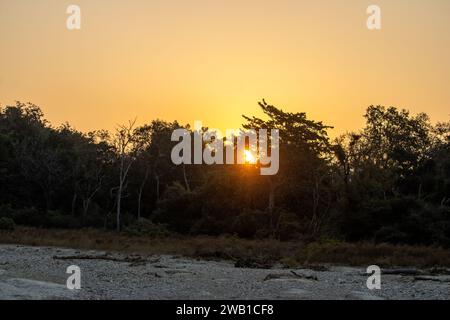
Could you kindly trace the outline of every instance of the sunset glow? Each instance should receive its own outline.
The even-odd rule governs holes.
[[[372,104],[393,105],[406,108],[414,112],[427,112],[433,121],[448,119],[450,66],[447,62],[450,55],[450,0],[377,0],[383,11],[383,27],[379,32],[366,29],[366,8],[373,2],[362,0],[325,0],[309,1],[295,0],[241,1],[131,0],[77,0],[82,15],[81,30],[71,31],[66,29],[66,8],[73,2],[57,0],[0,0],[0,105],[11,104],[16,100],[30,101],[41,106],[47,118],[56,125],[69,121],[75,128],[85,131],[103,128],[111,130],[119,123],[136,118],[139,125],[156,118],[190,124],[196,119],[202,119],[206,126],[220,128],[238,128],[242,123],[241,114],[259,114],[257,102],[263,98],[286,111],[307,113],[309,117],[334,126],[333,135],[360,128],[364,121],[362,116],[366,107]]]
[[[335,313],[339,306],[320,307],[316,302],[338,300],[450,300],[450,107],[450,0],[0,0],[0,300],[146,301],[145,311],[180,319],[281,318],[306,314],[307,303],[295,304],[297,300],[314,301],[310,312],[316,316],[324,309]],[[365,315],[345,304],[343,314]],[[48,303],[45,311],[60,316]]]
[[[248,150],[245,150],[245,162],[249,164],[255,164],[257,162],[257,158],[255,156],[252,151]]]

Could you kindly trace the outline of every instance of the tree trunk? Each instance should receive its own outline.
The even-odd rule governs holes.
[[[141,218],[141,202],[143,190],[146,182],[148,178],[149,173],[149,169],[147,168],[143,179],[139,189],[138,196],[138,212],[137,217],[138,215],[138,220],[142,219]]]
[[[422,194],[422,183],[419,184],[418,193],[418,200],[421,200]]]
[[[315,174],[313,178],[314,180],[314,186],[312,190],[313,206],[313,211],[310,223],[309,229],[311,230],[313,236],[314,235],[315,235],[318,229],[318,225],[319,213],[318,211],[320,198],[320,190],[319,179]]]
[[[269,204],[268,208],[270,213],[271,213],[274,211],[275,205],[275,184],[272,179],[273,178],[270,178],[269,183]]]
[[[119,186],[117,198],[117,213],[116,220],[117,228],[117,232],[120,232],[121,228],[120,227],[120,221],[121,207],[121,203],[122,185],[122,181],[121,181]]]
[[[155,174],[156,185],[156,189],[157,201],[161,200],[160,199],[160,180],[159,175]]]
[[[75,192],[72,199],[71,210],[71,214],[74,215],[75,215],[75,208],[77,199],[77,195]]]
[[[142,196],[143,188],[141,187],[138,193],[138,209],[137,216],[139,222],[141,219],[141,200]]]
[[[88,199],[84,199],[83,202],[83,211],[82,222],[84,226],[85,224],[85,220],[89,207],[90,201],[89,197]]]
[[[190,191],[190,188],[187,177],[186,172],[185,164],[183,164],[183,173],[186,189],[188,191]]]

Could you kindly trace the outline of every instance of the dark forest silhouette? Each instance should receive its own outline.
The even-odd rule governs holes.
[[[136,234],[164,235],[168,233],[217,235],[230,234],[248,238],[274,238],[282,240],[309,240],[328,238],[356,241],[367,240],[379,242],[450,246],[450,122],[432,125],[426,114],[411,115],[408,111],[392,107],[370,106],[365,113],[366,125],[362,130],[331,140],[326,133],[330,126],[307,118],[305,113],[286,113],[264,101],[260,105],[268,120],[245,116],[244,128],[280,129],[280,170],[276,176],[261,176],[257,165],[185,166],[172,164],[170,156],[174,143],[170,138],[174,129],[183,127],[176,121],[168,122],[157,120],[137,128],[132,121],[113,132],[101,131],[83,133],[75,130],[68,124],[55,128],[48,123],[37,105],[17,103],[0,109],[0,230],[22,225],[50,228],[78,228],[87,227],[117,229]]]

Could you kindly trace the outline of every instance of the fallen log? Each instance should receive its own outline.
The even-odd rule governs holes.
[[[53,259],[58,260],[101,260],[119,262],[123,262],[130,263],[130,266],[135,266],[145,264],[149,262],[154,263],[159,262],[159,258],[150,261],[140,256],[114,257],[106,254],[104,255],[82,255],[60,256],[53,256]]]
[[[318,280],[317,276],[313,275],[305,275],[299,274],[293,271],[291,271],[291,273],[300,278],[302,278],[310,280],[318,281]]]
[[[318,265],[312,264],[314,265],[307,265],[303,266],[303,268],[319,272],[323,272],[330,271],[330,268],[324,265]]]
[[[417,276],[413,278],[415,279],[413,280],[418,281],[426,281],[443,282],[450,282],[450,277],[445,277],[427,276]]]
[[[450,275],[450,270],[449,268],[439,267],[434,267],[429,270],[430,274],[435,275]]]
[[[419,275],[423,275],[424,273],[424,271],[418,269],[412,268],[401,268],[399,269],[386,269],[382,270],[382,274],[389,275],[405,275],[410,276]]]
[[[271,274],[269,274],[265,277],[263,281],[265,281],[277,279],[304,279],[309,280],[318,281],[318,278],[316,276],[312,275],[307,275],[299,274],[293,271],[289,272],[291,273]]]

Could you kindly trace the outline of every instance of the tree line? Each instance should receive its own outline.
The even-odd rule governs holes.
[[[282,240],[311,240],[330,238],[348,241],[365,241],[450,246],[450,122],[432,124],[425,113],[414,115],[394,107],[371,106],[366,109],[364,129],[332,139],[328,136],[329,125],[309,119],[305,113],[289,113],[263,101],[259,104],[266,118],[244,116],[243,129],[278,129],[280,133],[280,169],[276,176],[261,176],[257,164],[235,165],[173,165],[170,152],[176,143],[171,141],[171,133],[178,128],[192,129],[179,123],[156,120],[140,126],[131,121],[112,132],[102,130],[85,133],[75,130],[68,123],[55,128],[45,118],[40,108],[33,104],[18,103],[0,108],[0,227],[22,225],[50,228],[79,228],[86,227],[114,229],[135,234],[235,235],[248,238],[274,238]]]

